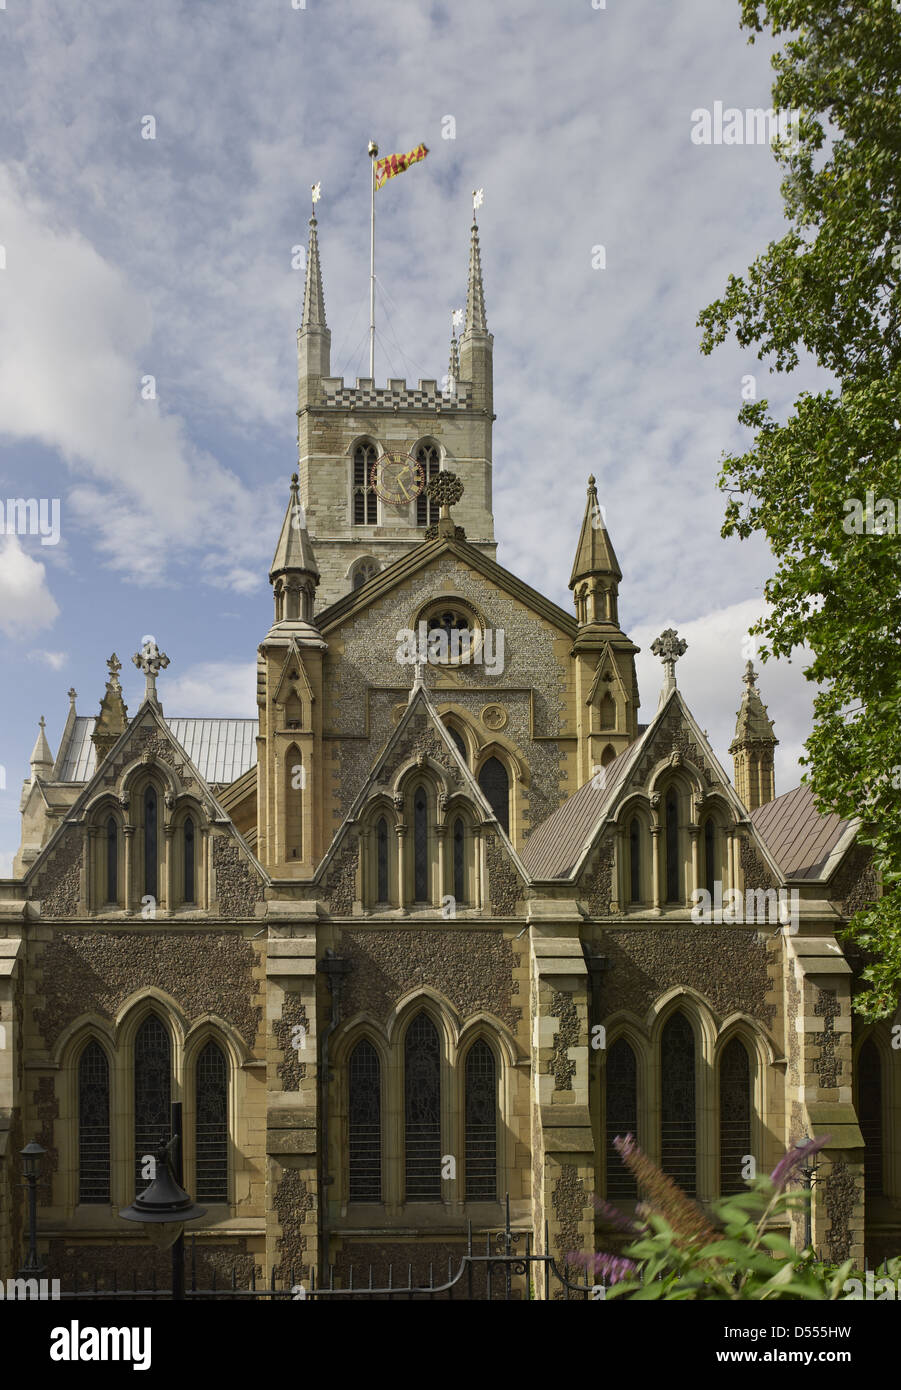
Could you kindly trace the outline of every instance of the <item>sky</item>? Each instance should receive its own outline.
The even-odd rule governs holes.
[[[42,713],[55,754],[74,686],[79,714],[96,714],[114,649],[130,710],[139,707],[144,681],[129,659],[150,632],[172,659],[158,686],[166,715],[255,716],[255,654],[273,616],[268,572],[296,459],[296,338],[304,283],[295,248],[306,242],[312,183],[322,182],[317,217],[334,375],[367,375],[370,138],[385,154],[427,144],[429,156],[378,193],[376,377],[439,378],[447,371],[450,313],[465,302],[472,189],[485,189],[479,218],[487,317],[494,339],[494,510],[499,562],[570,611],[569,575],[592,472],[621,567],[620,624],[639,645],[640,720],[653,717],[663,672],[649,645],[669,625],[689,641],[677,682],[727,770],[751,623],[763,612],[763,587],[774,566],[765,542],[721,539],[725,497],[715,486],[722,454],[751,442],[736,420],[747,375],[782,419],[800,390],[821,388],[826,379],[810,361],[784,378],[731,342],[702,357],[697,314],[784,229],[779,168],[766,144],[699,145],[692,138],[696,109],[769,107],[771,46],[740,30],[738,0],[522,0],[514,5],[406,0],[159,0],[140,6],[121,0],[10,1],[0,15],[0,494],[57,501],[60,538],[0,533],[0,875],[8,873],[19,839],[18,800]],[[776,792],[797,786],[813,698],[802,656],[760,667],[760,687],[777,732]]]

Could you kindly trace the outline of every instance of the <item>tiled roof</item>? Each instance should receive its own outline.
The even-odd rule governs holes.
[[[613,790],[624,774],[641,741],[639,739],[618,755],[604,770],[603,786],[597,784],[597,778],[592,778],[534,830],[526,843],[521,855],[522,862],[532,878],[541,879],[564,877],[571,873],[600,819],[605,805],[610,800]]]
[[[256,741],[259,721],[252,719],[167,718],[165,722],[173,735],[209,785],[228,784],[248,771],[257,762]],[[79,716],[75,719],[68,745],[59,752],[59,781],[86,783],[95,771],[95,753],[91,738],[95,724],[95,718]]]
[[[810,785],[804,782],[796,789],[782,795],[751,812],[752,822],[787,879],[817,878],[823,872],[828,858],[851,823],[834,814],[822,814],[816,809]]]

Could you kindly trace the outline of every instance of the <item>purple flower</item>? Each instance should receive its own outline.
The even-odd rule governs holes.
[[[610,1203],[593,1195],[592,1202],[595,1208],[602,1217],[606,1223],[627,1234],[634,1235],[639,1231],[635,1221],[626,1216]]]
[[[585,1254],[578,1251],[567,1255],[567,1262],[572,1265],[583,1267],[590,1274],[603,1276],[605,1282],[611,1284],[620,1282],[630,1276],[637,1268],[636,1263],[625,1257],[601,1253]]]
[[[810,1156],[821,1150],[831,1142],[831,1136],[824,1136],[817,1139],[809,1140],[801,1146],[794,1146],[783,1155],[770,1175],[771,1180],[779,1191],[783,1191],[787,1184],[798,1176],[797,1171],[806,1160]]]

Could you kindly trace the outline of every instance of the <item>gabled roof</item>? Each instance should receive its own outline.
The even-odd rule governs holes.
[[[481,549],[457,538],[440,537],[413,548],[368,580],[358,589],[344,596],[317,615],[316,624],[319,631],[324,634],[344,621],[433,563],[447,551],[477,571],[494,587],[499,587],[531,609],[540,617],[558,627],[565,634],[574,639],[577,632],[576,616],[566,612],[523,581],[488,557]]]
[[[847,821],[833,813],[823,814],[817,810],[809,782],[760,806],[751,813],[751,820],[787,879],[824,879],[829,877],[855,836],[858,824],[857,820]]]
[[[248,719],[165,718],[165,723],[205,782],[211,785],[227,785],[257,764],[256,739],[258,732],[258,720]],[[96,768],[95,751],[91,738],[95,724],[94,717],[75,716],[60,748],[52,780],[62,782],[85,783],[93,776]]]
[[[747,823],[748,813],[677,688],[672,688],[643,733],[596,777],[590,780],[534,830],[523,853],[523,862],[533,880],[574,879],[597,840],[606,821],[617,816],[621,803],[629,793],[634,774],[646,756],[653,755],[653,746],[661,726],[674,710],[702,756],[717,785],[730,802],[738,818]],[[758,835],[761,851],[778,877],[779,867]]]

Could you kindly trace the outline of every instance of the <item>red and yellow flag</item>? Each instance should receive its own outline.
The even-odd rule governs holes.
[[[387,180],[404,171],[413,164],[422,160],[428,155],[428,149],[423,143],[415,149],[405,154],[393,154],[383,159],[377,160],[375,164],[375,189],[381,188]]]

